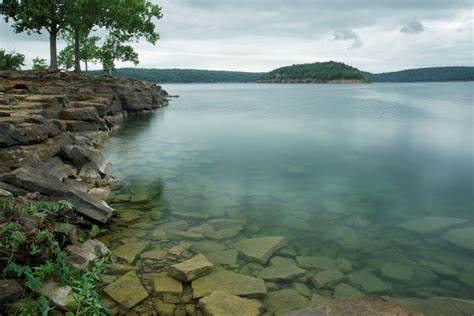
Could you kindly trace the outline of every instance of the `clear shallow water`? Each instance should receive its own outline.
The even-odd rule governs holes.
[[[261,84],[165,85],[167,92],[181,97],[172,100],[169,107],[146,116],[132,117],[111,138],[104,151],[113,164],[111,172],[129,183],[133,193],[146,192],[150,201],[115,204],[118,209],[133,209],[143,216],[139,221],[153,224],[146,210],[160,206],[164,215],[156,224],[184,221],[190,228],[206,221],[174,216],[174,212],[185,211],[245,221],[244,228],[238,236],[217,241],[228,247],[243,237],[278,235],[287,237],[287,252],[299,255],[350,259],[354,270],[367,269],[392,287],[385,294],[402,297],[422,297],[449,296],[472,299],[474,286],[473,225],[474,218],[473,83],[421,83],[415,84],[327,85],[265,85]],[[309,280],[319,269],[308,269],[306,285],[314,292],[331,297],[333,286],[317,290]],[[239,259],[238,267],[231,267],[234,271],[253,273],[244,267],[248,262]],[[135,236],[144,237],[154,229],[152,224]],[[293,287],[293,280],[278,283],[279,288]],[[119,237],[127,228],[119,225],[114,229]],[[170,236],[171,244],[181,242],[181,238]]]

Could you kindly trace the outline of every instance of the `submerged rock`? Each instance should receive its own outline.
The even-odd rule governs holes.
[[[225,315],[232,316],[257,316],[261,314],[263,307],[259,302],[254,301],[250,299],[243,298],[220,291],[213,291],[212,294],[200,299],[199,303],[205,315],[212,316],[221,316]]]
[[[442,236],[443,239],[457,246],[470,250],[474,250],[474,226],[464,228],[454,229],[448,231],[444,234]]]
[[[183,291],[183,287],[181,281],[175,279],[167,276],[158,276],[153,278],[153,285],[154,293],[157,294],[181,294]]]
[[[386,283],[372,273],[366,269],[363,269],[358,271],[350,273],[347,277],[348,279],[353,285],[358,286],[367,294],[377,293],[381,293],[386,292],[392,289],[390,285]]]
[[[232,249],[233,250],[228,250],[211,252],[206,254],[206,256],[213,264],[230,265],[236,265],[237,263],[238,252],[237,251]]]
[[[263,269],[258,275],[258,277],[264,280],[269,281],[285,281],[294,279],[303,276],[305,272],[305,270],[299,268],[292,259],[281,257],[275,257],[270,260],[270,266]]]
[[[329,287],[336,284],[341,281],[346,277],[340,270],[336,269],[328,269],[330,270],[325,270],[316,274],[313,278],[312,281],[313,285],[317,288]]]
[[[443,264],[436,262],[424,260],[419,260],[419,264],[425,268],[430,270],[438,274],[448,276],[455,276],[459,274],[456,270]]]
[[[370,297],[366,298],[352,299],[331,301],[319,304],[311,304],[307,307],[302,309],[290,312],[287,316],[311,316],[315,315],[326,316],[353,315],[376,316],[391,316],[395,315],[400,316],[423,316],[421,314],[408,310],[394,303],[379,297]]]
[[[443,297],[437,297],[435,298],[424,299],[416,298],[394,298],[393,301],[405,307],[426,315],[474,315],[474,300],[466,300],[453,298]]]
[[[400,263],[390,262],[388,262],[381,266],[382,275],[385,277],[395,280],[400,281],[408,281],[412,279],[414,272],[412,268],[408,265]]]
[[[200,298],[204,296],[209,295],[214,291],[224,291],[230,294],[245,297],[261,297],[267,294],[267,291],[263,280],[254,277],[225,270],[211,271],[211,273],[192,282],[193,294],[194,298]]]
[[[295,258],[298,265],[298,266],[304,269],[314,269],[325,270],[332,269],[336,268],[337,264],[335,259],[325,258],[327,257],[309,256],[299,256]]]
[[[110,284],[104,288],[104,292],[108,295],[114,300],[126,309],[130,309],[137,305],[148,297],[148,293],[141,283],[137,275],[134,271],[130,271],[121,277],[116,281],[114,283]]]
[[[271,312],[282,314],[289,311],[299,309],[307,306],[310,302],[307,298],[299,294],[296,290],[292,289],[284,289],[277,291],[271,292],[267,294],[263,301],[265,307]]]
[[[415,232],[423,234],[431,233],[431,232],[449,227],[454,225],[458,225],[467,222],[467,220],[456,218],[445,217],[437,216],[424,216],[422,217],[416,218],[400,224],[399,226],[405,229]]]
[[[338,299],[357,298],[363,297],[366,295],[353,287],[345,283],[340,283],[335,287],[334,292],[334,299]]]
[[[171,265],[168,271],[168,276],[172,277],[176,279],[184,282],[188,282],[192,281],[209,273],[211,268],[213,267],[213,264],[207,260],[207,258],[203,254],[199,254],[186,261],[177,264]]]
[[[270,257],[278,250],[284,246],[285,237],[279,236],[268,236],[264,237],[260,237],[242,240],[236,243],[234,246],[239,252],[240,255],[249,260],[259,262],[257,263],[266,264]]]

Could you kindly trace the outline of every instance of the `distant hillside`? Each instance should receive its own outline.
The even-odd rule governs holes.
[[[126,76],[135,79],[159,83],[216,83],[220,82],[225,83],[240,83],[255,82],[259,80],[264,73],[237,72],[233,71],[219,71],[207,70],[185,69],[154,69],[132,68],[122,68],[114,71],[112,76]],[[96,75],[105,74],[105,72],[99,71],[93,71],[90,73]]]
[[[346,83],[355,82],[367,82],[369,81],[365,74],[356,68],[347,65],[343,63],[332,61],[327,62],[320,62],[305,64],[300,64],[278,68],[268,73],[264,74],[259,82],[268,83],[321,83],[342,82]]]
[[[431,68],[424,68],[404,70],[395,72],[390,72],[377,74],[365,73],[373,82],[437,82],[460,81],[474,81],[474,67],[433,67]]]

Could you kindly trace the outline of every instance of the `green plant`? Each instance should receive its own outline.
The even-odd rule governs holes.
[[[4,49],[0,49],[0,70],[20,70],[22,65],[24,67],[25,55],[12,51],[8,54]]]
[[[41,58],[37,57],[33,59],[33,64],[32,69],[37,70],[43,70],[48,68],[48,65],[46,59]]]
[[[100,229],[98,225],[94,224],[93,224],[89,233],[90,238],[94,238],[100,233]]]

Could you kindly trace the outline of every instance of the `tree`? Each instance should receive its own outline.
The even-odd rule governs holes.
[[[5,70],[20,70],[22,65],[24,67],[25,55],[11,51],[13,52],[7,53],[4,49],[0,49],[0,70],[4,71]]]
[[[10,0],[3,0],[0,6],[0,14],[4,15],[5,22],[13,21],[12,26],[17,33],[25,31],[29,33],[33,32],[41,34],[42,29],[46,29],[50,36],[50,70],[57,70],[57,36],[59,31],[66,26],[67,11],[68,7],[67,4],[75,0],[36,0],[32,1]]]
[[[80,41],[80,53],[79,55],[80,61],[83,61],[85,65],[85,70],[88,71],[88,66],[89,62],[96,63],[99,59],[99,52],[100,48],[97,46],[97,42],[101,39],[97,36],[88,37],[88,34],[82,33]],[[60,65],[65,66],[67,65],[66,69],[72,68],[74,65],[76,69],[75,60],[77,56],[75,50],[75,34],[69,31],[65,31],[61,33],[61,37],[65,39],[69,44],[60,52],[59,57],[58,56]]]
[[[48,68],[48,67],[46,59],[41,58],[37,57],[33,59],[33,64],[32,69],[37,70],[43,70]]]
[[[130,61],[137,65],[139,62],[138,55],[131,46],[127,45],[123,45],[123,39],[118,33],[109,35],[100,49],[99,58],[104,70],[108,71],[108,73],[111,77],[112,72],[115,68],[115,61],[124,61],[122,62]]]
[[[70,45],[68,45],[62,50],[60,52],[58,56],[58,62],[60,66],[67,70],[68,70],[74,67],[74,46]]]

